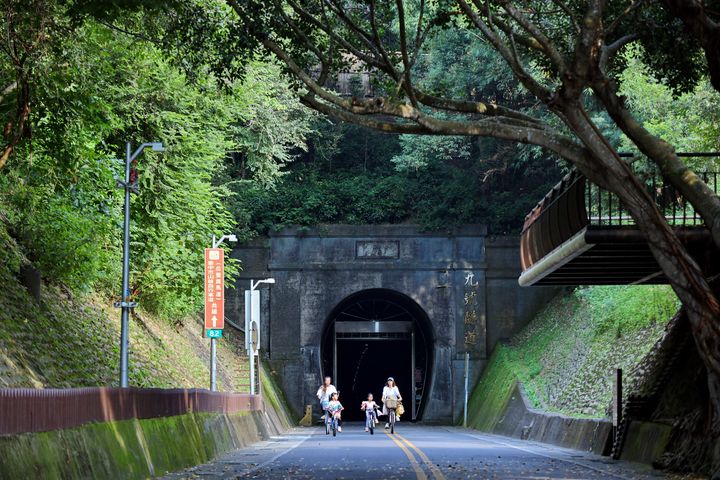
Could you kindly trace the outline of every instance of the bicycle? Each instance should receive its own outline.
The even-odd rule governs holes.
[[[324,421],[326,436],[330,433],[332,421],[332,417],[333,417],[330,412],[326,409],[324,409],[325,414]]]
[[[387,398],[384,403],[386,408],[388,412],[388,424],[391,434],[395,433],[394,432],[394,428],[396,420],[396,409],[398,405],[398,400],[394,398]]]
[[[337,416],[333,414],[331,417],[331,428],[333,436],[334,438],[337,434],[338,428],[338,420]]]
[[[373,409],[369,415],[367,411],[366,413],[366,427],[371,435],[374,435],[375,421],[375,410]]]
[[[394,428],[396,420],[396,408],[387,408],[388,412],[388,422],[391,434],[394,434]]]

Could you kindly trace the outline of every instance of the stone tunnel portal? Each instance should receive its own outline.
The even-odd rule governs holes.
[[[428,390],[432,376],[433,335],[431,322],[424,310],[411,298],[401,293],[387,289],[369,289],[348,296],[333,309],[327,319],[322,338],[321,355],[323,372],[333,377],[345,409],[343,416],[345,420],[364,420],[364,415],[359,406],[369,393],[373,393],[376,402],[380,404],[382,389],[388,376],[394,377],[401,393],[405,410],[404,419],[413,420],[421,419],[424,403],[424,392]]]

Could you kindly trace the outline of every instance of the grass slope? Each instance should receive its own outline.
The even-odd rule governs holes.
[[[573,416],[602,417],[607,415],[611,397],[611,379],[614,368],[621,367],[628,373],[652,347],[679,306],[677,299],[667,286],[613,286],[580,288],[556,298],[517,335],[506,344],[498,345],[470,400],[468,410],[470,423],[477,428],[493,424],[496,416],[501,414],[516,379],[521,382],[533,406]],[[633,385],[626,383],[626,392]]]
[[[43,284],[40,301],[32,297],[18,279],[17,272],[21,261],[26,261],[6,232],[0,232],[0,315],[0,387],[32,387],[37,388],[118,385],[120,311],[111,307],[112,300],[93,294],[75,294],[59,285]],[[130,320],[130,353],[129,376],[131,387],[204,388],[209,387],[209,340],[202,337],[202,326],[197,318],[185,319],[184,326],[175,326],[141,312]],[[241,355],[242,339],[239,332],[226,329],[224,338],[218,342],[218,388],[227,391],[247,391],[247,361]]]

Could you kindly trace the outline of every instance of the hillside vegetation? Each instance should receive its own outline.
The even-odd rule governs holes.
[[[119,353],[119,311],[110,307],[112,299],[89,293],[74,293],[69,288],[51,283],[44,282],[39,300],[35,299],[19,281],[19,266],[29,263],[11,237],[0,226],[0,320],[0,387],[71,387],[117,385]],[[190,317],[173,325],[141,311],[130,319],[130,357],[129,374],[131,386],[176,388],[209,387],[209,340],[202,338],[202,327],[198,318]],[[218,344],[219,389],[230,391],[244,390],[247,383],[244,358],[239,356],[241,340],[238,333],[226,329],[226,335]]]
[[[515,380],[520,381],[534,407],[574,416],[603,417],[607,415],[612,393],[612,373],[617,366],[628,372],[650,351],[679,306],[674,293],[666,286],[605,286],[576,289],[555,298],[518,334],[507,343],[498,345],[471,398],[468,410],[471,424],[479,428],[493,420],[487,417],[497,414],[508,398]],[[625,391],[631,390],[633,378],[628,378]]]

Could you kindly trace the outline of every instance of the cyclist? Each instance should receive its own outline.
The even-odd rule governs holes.
[[[383,389],[382,399],[383,405],[383,415],[388,415],[389,419],[389,412],[388,408],[384,405],[387,399],[393,399],[397,401],[403,401],[393,377],[388,377],[386,384]],[[390,428],[389,422],[385,426],[385,430]]]
[[[330,400],[327,405],[326,409],[329,414],[336,419],[338,424],[337,431],[342,433],[342,429],[341,427],[342,423],[341,416],[341,412],[344,408],[338,399],[339,397],[338,392],[335,392],[330,395]]]
[[[369,426],[377,423],[377,413],[376,411],[379,407],[373,399],[373,393],[368,393],[366,401],[362,401],[361,408],[366,414],[366,421],[365,432],[369,432]]]
[[[330,396],[337,391],[336,387],[332,384],[332,380],[330,376],[326,376],[323,383],[320,387],[317,392],[317,397],[320,403],[322,413],[322,417],[324,420],[326,413],[326,407],[330,400]]]

